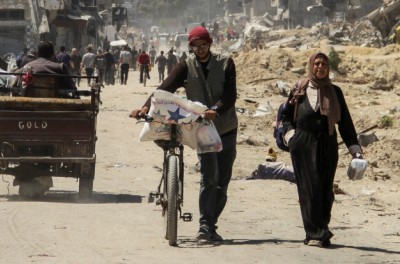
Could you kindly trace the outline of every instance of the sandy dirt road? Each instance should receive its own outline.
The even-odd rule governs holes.
[[[186,175],[184,211],[193,213],[194,221],[186,223],[179,221],[178,247],[170,247],[163,237],[163,221],[160,208],[147,201],[149,191],[155,190],[159,180],[162,154],[161,149],[151,142],[138,143],[137,138],[142,126],[127,116],[131,110],[142,105],[151,92],[156,88],[158,79],[154,69],[147,87],[138,84],[138,72],[130,71],[128,85],[107,86],[103,89],[101,109],[98,118],[97,162],[93,198],[87,202],[78,201],[78,184],[74,179],[54,178],[54,187],[43,198],[36,200],[24,200],[19,197],[17,188],[12,186],[13,177],[3,174],[0,186],[0,263],[176,263],[380,263],[400,263],[399,206],[384,211],[366,195],[360,195],[361,183],[356,182],[348,188],[350,195],[338,197],[334,205],[331,228],[335,236],[332,240],[333,245],[330,250],[304,246],[302,242],[304,237],[295,185],[284,181],[247,181],[242,178],[264,157],[265,148],[246,145],[239,145],[236,167],[230,187],[228,204],[219,222],[219,232],[225,239],[223,243],[209,244],[198,244],[194,238],[198,228],[198,195],[199,175],[195,172],[196,156],[193,150],[186,148]],[[396,193],[390,185],[380,191]],[[345,181],[343,168],[338,177]],[[377,188],[371,182],[370,189]]]

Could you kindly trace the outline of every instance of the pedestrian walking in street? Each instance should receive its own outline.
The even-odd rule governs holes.
[[[154,47],[155,46],[152,46],[149,51],[150,61],[151,65],[154,66],[157,52],[156,51]]]
[[[66,50],[65,46],[60,46],[59,52],[56,57],[56,59],[59,63],[60,62],[65,64],[69,72],[73,71],[72,70],[73,65],[72,64],[70,55],[66,52]]]
[[[173,53],[173,50],[171,50],[168,52],[167,59],[167,74],[169,75],[172,71],[172,70],[177,63],[177,61],[176,57]]]
[[[137,63],[138,55],[139,54],[138,51],[135,46],[134,46],[132,50],[131,49],[132,61],[132,65],[133,71],[136,71],[137,67]]]
[[[132,63],[132,56],[130,52],[128,51],[128,47],[124,45],[120,54],[120,58],[119,62],[121,74],[120,80],[120,84],[122,84],[126,85],[127,83],[129,68]]]
[[[103,84],[105,73],[106,63],[106,59],[101,48],[98,48],[97,53],[95,60],[95,68],[97,72],[98,79],[98,83]]]
[[[86,49],[86,53],[83,55],[81,65],[81,70],[85,69],[86,75],[88,77],[92,77],[94,73],[95,61],[95,59],[96,55],[92,53],[93,50],[91,46],[88,46]],[[92,78],[88,78],[87,81],[87,82],[90,87],[91,79]]]
[[[81,76],[81,71],[80,66],[82,61],[82,57],[78,54],[78,52],[76,48],[73,48],[71,51],[71,58],[72,68],[71,75],[76,76]],[[74,78],[75,85],[76,84],[79,88],[80,82],[80,78]]]
[[[308,63],[308,78],[298,82],[290,94],[285,108],[282,112],[284,139],[289,149],[296,179],[301,213],[306,236],[304,242],[307,246],[330,247],[333,234],[328,227],[331,217],[331,212],[334,200],[333,186],[338,160],[338,145],[337,134],[335,125],[337,124],[340,135],[353,158],[362,158],[362,151],[357,139],[356,131],[342,91],[339,87],[333,84],[329,77],[329,59],[324,53],[318,52],[310,57]]]
[[[159,83],[160,82],[164,81],[165,74],[165,69],[167,62],[167,60],[165,56],[164,55],[164,51],[161,51],[159,56],[156,58],[155,63],[155,64],[159,64],[158,65]]]
[[[150,59],[149,55],[143,50],[142,51],[139,56],[138,61],[138,63],[140,67],[140,83],[143,83],[143,78],[147,78],[150,79],[149,71]]]
[[[113,51],[109,49],[105,54],[104,52],[105,60],[105,84],[108,85],[114,85],[115,83],[115,61]]]

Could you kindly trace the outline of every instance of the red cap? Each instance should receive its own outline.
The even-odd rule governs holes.
[[[203,27],[199,26],[192,29],[190,33],[188,38],[189,44],[193,41],[198,40],[204,40],[211,44],[212,43],[212,39],[210,36],[209,32]]]

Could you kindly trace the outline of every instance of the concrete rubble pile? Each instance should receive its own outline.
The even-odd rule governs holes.
[[[250,22],[246,23],[242,35],[243,36],[241,48],[247,50],[268,48],[273,46],[286,47],[299,47],[307,43],[317,42],[322,38],[328,38],[332,44],[353,45],[365,47],[370,47],[379,48],[391,43],[393,35],[394,29],[400,24],[398,15],[400,12],[400,1],[394,0],[353,23],[347,22],[318,23],[307,29],[299,26],[295,29],[301,30],[289,37],[287,32],[284,33],[279,24],[274,22],[268,13],[262,16],[253,18]],[[239,47],[237,45],[230,47],[230,51],[237,51]]]

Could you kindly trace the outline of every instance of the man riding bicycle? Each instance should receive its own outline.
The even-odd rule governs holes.
[[[145,50],[143,50],[139,56],[138,61],[138,62],[140,66],[140,83],[143,83],[143,73],[145,72],[146,75],[148,79],[150,79],[149,70],[150,58],[148,54],[147,55]]]
[[[223,151],[198,154],[201,175],[199,204],[200,214],[200,227],[196,237],[200,241],[221,241],[222,237],[216,232],[218,219],[224,208],[227,201],[227,190],[232,174],[232,170],[236,154],[237,130],[238,122],[235,109],[236,95],[236,76],[235,65],[232,58],[211,53],[210,48],[212,41],[208,31],[202,27],[196,27],[189,34],[189,48],[194,52],[187,59],[177,64],[165,80],[157,89],[164,90],[173,93],[179,88],[184,87],[188,100],[201,102],[209,108],[204,113],[204,119],[213,120],[221,138],[223,147]],[[150,110],[151,99],[150,97],[141,109],[131,111],[131,117],[140,118]]]

